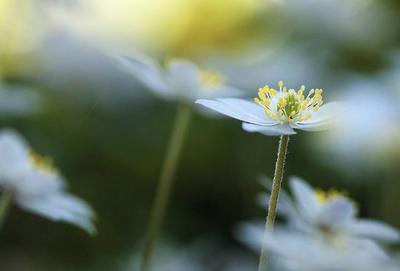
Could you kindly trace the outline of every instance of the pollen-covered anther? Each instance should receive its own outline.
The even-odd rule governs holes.
[[[259,89],[258,96],[255,100],[256,103],[263,107],[266,115],[282,124],[285,123],[292,123],[304,121],[310,118],[313,112],[318,111],[323,102],[322,93],[322,89],[311,89],[306,97],[304,95],[305,87],[303,84],[297,91],[294,89],[289,89],[284,85],[283,81],[278,82],[279,91],[276,90],[267,86]]]

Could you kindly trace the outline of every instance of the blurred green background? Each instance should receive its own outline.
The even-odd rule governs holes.
[[[146,227],[161,165],[176,111],[176,104],[156,96],[120,68],[114,56],[143,51],[161,60],[170,56],[182,56],[222,71],[230,82],[246,91],[248,97],[255,97],[256,89],[264,84],[276,85],[280,79],[296,87],[301,84],[325,88],[326,101],[344,96],[354,89],[363,93],[365,84],[378,95],[389,96],[396,115],[392,116],[395,127],[399,122],[400,78],[400,4],[396,1],[319,0],[279,1],[234,0],[228,1],[140,1],[66,1],[0,0],[0,87],[18,93],[23,89],[39,95],[38,109],[28,113],[4,112],[1,116],[2,127],[12,127],[22,133],[38,152],[51,156],[69,183],[70,191],[88,201],[97,212],[98,235],[92,238],[73,226],[51,222],[13,207],[0,238],[0,259],[2,270],[12,271],[37,270],[134,270]],[[235,120],[203,115],[194,107],[195,112],[190,124],[159,246],[160,255],[166,251],[164,270],[194,270],[194,263],[199,264],[202,270],[252,270],[258,257],[235,239],[234,228],[239,222],[264,218],[265,210],[257,204],[256,197],[263,189],[258,176],[273,174],[278,138],[246,133]],[[360,215],[383,220],[400,229],[398,210],[400,202],[399,133],[382,136],[378,127],[366,134],[367,142],[349,156],[325,149],[324,135],[300,133],[290,139],[286,176],[300,175],[316,187],[344,190],[359,203]],[[183,269],[175,261],[182,258],[195,262]],[[366,112],[378,108],[364,107]],[[353,125],[354,131],[363,129]]]

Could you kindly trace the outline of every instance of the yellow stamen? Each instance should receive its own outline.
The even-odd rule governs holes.
[[[305,87],[303,84],[297,91],[293,89],[288,90],[282,81],[278,81],[279,92],[276,90],[267,86],[259,89],[257,98],[255,98],[255,102],[261,106],[262,106],[267,116],[281,123],[289,122],[290,123],[303,121],[307,120],[311,117],[312,113],[318,111],[323,102],[322,89],[311,89],[306,97],[304,95]]]
[[[29,154],[29,157],[35,167],[38,169],[46,171],[53,173],[57,173],[58,171],[56,167],[54,165],[53,160],[49,157],[40,155],[34,151],[31,150]]]
[[[337,198],[348,198],[346,192],[340,191],[333,189],[326,191],[320,189],[316,189],[315,192],[315,196],[317,200],[321,205],[325,203],[330,200]]]

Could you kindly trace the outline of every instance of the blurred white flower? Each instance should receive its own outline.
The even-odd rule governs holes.
[[[18,87],[11,87],[7,85],[0,85],[0,114],[4,116],[5,115],[25,115],[37,112],[39,109],[40,103],[39,99],[39,95],[35,92],[31,90]]]
[[[278,205],[278,214],[283,215],[287,220],[289,228],[314,236],[318,236],[340,242],[344,240],[356,238],[368,239],[383,242],[400,242],[400,235],[398,231],[390,226],[379,221],[368,219],[362,219],[357,217],[357,209],[354,202],[342,193],[335,190],[331,190],[326,192],[321,190],[315,190],[303,180],[297,177],[291,177],[289,182],[293,196],[293,200],[286,192],[282,191],[280,197]],[[270,190],[270,184],[266,183],[265,187]]]
[[[96,231],[95,227],[92,222],[95,216],[94,212],[88,204],[74,195],[67,193],[64,181],[52,164],[50,158],[42,157],[30,151],[27,144],[21,136],[12,130],[4,129],[0,132],[0,187],[4,190],[10,192],[15,203],[24,210],[34,213],[54,221],[63,221],[72,224],[81,228],[93,235]]]
[[[338,115],[338,103],[329,103],[323,106],[322,89],[311,89],[306,97],[303,95],[305,88],[303,85],[297,92],[293,89],[288,89],[281,80],[279,83],[279,91],[267,86],[259,89],[258,96],[253,103],[242,99],[228,98],[221,98],[209,100],[203,99],[198,100],[195,102],[206,107],[233,118],[243,121],[242,128],[249,132],[259,132],[266,135],[289,135],[297,133],[293,129],[298,129],[308,131],[316,131],[328,129],[336,119]]]
[[[265,237],[265,246],[271,255],[270,260],[274,268],[271,270],[304,271],[363,271],[392,270],[392,260],[384,250],[373,242],[360,239],[354,240],[350,243],[331,243],[311,235],[305,235],[301,233],[288,230],[278,229]],[[252,248],[257,249],[260,247],[263,239],[263,227],[257,227],[248,224],[240,225],[238,232],[239,238]]]
[[[331,162],[334,158],[335,164],[351,168],[355,165],[371,165],[368,168],[384,165],[398,155],[400,148],[400,110],[398,104],[400,100],[392,91],[391,86],[378,79],[373,80],[360,78],[351,81],[351,83],[343,87],[346,91],[340,98],[347,106],[343,110],[346,117],[341,119],[334,131],[325,134],[321,134],[319,140],[313,140],[312,144],[320,149],[326,155],[321,155],[329,158]]]
[[[368,46],[375,45],[381,41],[390,38],[391,33],[395,30],[391,27],[393,18],[389,10],[384,8],[380,1],[370,0],[275,0],[281,4],[277,7],[281,7],[281,15],[290,18],[291,24],[297,31],[306,32],[313,36],[317,43],[323,43],[329,46],[338,42],[342,42],[357,43],[363,46]],[[385,32],[380,30],[385,28]],[[324,37],[319,40],[318,37]]]
[[[147,57],[141,56],[137,57],[125,57],[121,60],[127,70],[151,90],[162,97],[172,100],[183,100],[192,102],[199,98],[209,98],[221,96],[227,96],[236,95],[241,92],[237,89],[229,86],[225,84],[225,78],[217,72],[213,70],[208,70],[202,69],[190,61],[182,59],[173,59],[167,62],[165,68],[160,65],[155,61]]]

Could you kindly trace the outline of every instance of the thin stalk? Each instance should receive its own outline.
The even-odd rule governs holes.
[[[267,266],[267,254],[265,246],[265,241],[266,237],[273,229],[274,224],[277,210],[277,206],[283,177],[285,161],[289,140],[289,135],[282,135],[279,143],[278,152],[273,181],[272,187],[271,194],[268,207],[268,212],[266,220],[264,236],[264,241],[262,245],[261,253],[259,261],[258,271],[265,271]]]
[[[159,234],[161,226],[168,202],[169,197],[173,183],[175,173],[187,130],[190,122],[191,110],[190,105],[186,103],[181,103],[178,109],[174,125],[163,164],[154,201],[149,224],[145,238],[141,269],[142,271],[146,271],[150,270],[151,260]]]
[[[12,196],[12,192],[7,190],[4,190],[1,196],[0,201],[0,230],[1,230],[5,222],[9,210],[11,206]]]

